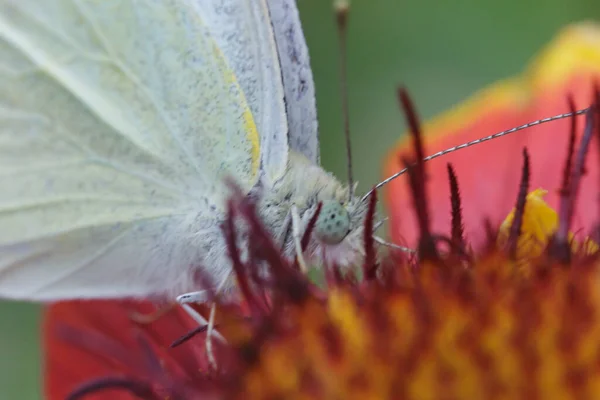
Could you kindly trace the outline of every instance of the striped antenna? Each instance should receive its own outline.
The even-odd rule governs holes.
[[[422,160],[426,162],[453,152],[473,146],[494,139],[504,136],[529,128],[546,123],[562,119],[581,115],[587,112],[591,108],[590,107],[576,111],[560,114],[538,120],[507,130],[503,131],[481,138],[449,148],[426,157]],[[361,202],[366,200],[370,196],[372,192],[382,187],[393,180],[402,175],[409,169],[405,168],[380,182],[372,189],[361,198]]]

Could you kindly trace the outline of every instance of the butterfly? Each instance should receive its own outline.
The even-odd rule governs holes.
[[[349,195],[349,188],[319,166],[318,130],[312,72],[295,2],[290,0],[154,0],[150,1],[64,0],[3,0],[0,4],[1,69],[0,148],[0,297],[43,301],[60,299],[166,296],[199,290],[193,276],[200,269],[225,290],[234,284],[221,226],[226,216],[226,201],[231,192],[225,181],[231,176],[245,195],[259,198],[258,210],[261,220],[290,256],[294,256],[296,232],[302,232],[320,202],[323,208],[305,256],[308,263],[328,261],[347,266],[360,258],[365,202]]]

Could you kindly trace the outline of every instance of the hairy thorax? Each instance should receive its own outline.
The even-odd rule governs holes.
[[[288,257],[293,257],[297,254],[294,245],[291,213],[292,207],[296,206],[300,220],[299,232],[303,235],[311,218],[315,214],[319,203],[337,202],[347,210],[350,220],[350,226],[347,234],[342,241],[336,244],[326,244],[313,234],[305,253],[306,261],[319,267],[325,264],[335,264],[341,266],[347,266],[356,262],[363,253],[363,229],[366,205],[360,202],[358,198],[349,199],[349,190],[347,186],[341,184],[334,176],[295,152],[290,152],[287,171],[283,178],[276,182],[270,190],[258,186],[252,191],[251,196],[255,196],[258,206],[258,213],[276,242],[284,251]]]
[[[297,153],[290,152],[287,170],[281,179],[268,187],[259,183],[247,195],[247,199],[255,203],[258,217],[276,245],[290,261],[297,255],[294,241],[291,212],[293,207],[297,209],[299,218],[298,231],[303,235],[311,218],[317,210],[319,203],[335,203],[346,210],[350,221],[347,233],[338,244],[324,243],[313,233],[303,254],[307,265],[317,267],[332,265],[343,267],[357,264],[364,253],[363,227],[367,206],[356,198],[349,199],[348,188],[343,185],[332,175]],[[228,218],[226,213],[203,206],[184,212],[179,222],[164,232],[165,240],[171,241],[175,252],[156,272],[157,286],[161,286],[161,282],[177,282],[167,290],[174,295],[203,289],[207,283],[222,292],[230,292],[236,288],[232,272],[231,255],[222,231],[223,224]],[[235,219],[236,246],[243,261],[247,258],[248,244],[252,240],[247,224],[239,214]],[[203,277],[202,282],[197,279],[198,273]],[[165,274],[173,275],[165,280]]]

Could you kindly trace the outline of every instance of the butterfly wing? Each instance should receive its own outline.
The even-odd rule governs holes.
[[[144,295],[162,290],[182,276],[173,270],[194,259],[197,249],[187,249],[178,227],[191,208],[220,212],[225,194],[220,178],[232,174],[246,191],[259,179],[259,139],[246,98],[207,24],[192,3],[179,0],[151,1],[67,0],[1,0],[0,7],[0,198],[0,296],[39,299]]]
[[[236,76],[243,90],[255,120],[261,143],[261,164],[266,182],[271,183],[282,177],[285,172],[289,148],[301,153],[316,164],[319,164],[319,149],[314,84],[306,45],[295,1],[291,0],[193,0],[194,5],[205,18],[210,31]]]
[[[308,50],[305,40],[295,0],[267,0],[272,20],[272,25],[278,51],[282,74],[285,96],[285,100],[289,129],[288,140],[290,148],[302,154],[314,163],[318,165],[320,161],[319,152],[318,127],[314,84]]]
[[[261,148],[261,167],[265,183],[271,184],[282,177],[286,168],[288,157],[288,129],[281,72],[268,8],[265,0],[193,0],[193,4],[204,19],[219,48],[233,71],[244,93],[253,116],[260,136]]]

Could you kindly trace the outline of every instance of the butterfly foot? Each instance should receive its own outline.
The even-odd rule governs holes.
[[[214,329],[214,314],[216,311],[216,304],[212,303],[210,314],[208,320],[190,305],[194,303],[202,303],[206,301],[206,291],[199,291],[197,292],[192,292],[183,294],[177,297],[176,301],[193,320],[202,326],[207,326],[207,341],[209,337],[214,337],[224,343],[226,343],[225,339],[218,331]],[[213,317],[212,326],[210,322],[211,316]]]

